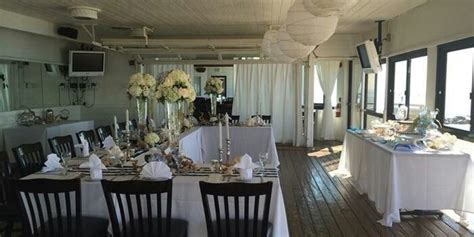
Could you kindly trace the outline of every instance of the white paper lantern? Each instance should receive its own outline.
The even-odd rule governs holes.
[[[271,56],[271,46],[272,42],[276,42],[277,38],[278,31],[276,30],[268,30],[264,35],[261,46],[261,49],[264,55],[269,56]]]
[[[338,15],[343,13],[349,8],[355,5],[358,1],[359,0],[303,0],[303,3],[307,11],[316,16],[329,16]]]
[[[286,23],[288,24],[286,29],[291,38],[300,43],[304,45],[319,45],[327,40],[335,33],[338,21],[338,16],[317,17],[308,12],[305,8],[302,2],[296,2],[289,10]]]
[[[279,29],[277,38],[278,42],[278,45],[281,51],[289,57],[298,59],[299,58],[305,57],[314,50],[315,46],[316,45],[307,46],[293,40],[287,32],[286,30],[286,26],[284,25]]]
[[[285,63],[291,63],[295,61],[296,59],[290,57],[284,53],[283,53],[279,47],[278,41],[276,41],[271,44],[271,52],[270,59],[276,62]]]

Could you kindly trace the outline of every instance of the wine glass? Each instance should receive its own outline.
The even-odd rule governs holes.
[[[259,160],[261,168],[261,175],[263,178],[264,174],[265,168],[265,163],[268,159],[268,152],[260,152],[259,155]]]
[[[62,152],[60,155],[64,166],[65,174],[67,174],[69,161],[70,161],[72,157],[71,152]]]

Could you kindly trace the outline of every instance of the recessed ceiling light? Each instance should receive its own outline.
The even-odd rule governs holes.
[[[71,17],[82,20],[97,20],[98,18],[98,13],[101,12],[101,9],[97,8],[90,7],[84,6],[73,6],[68,8],[69,13]]]

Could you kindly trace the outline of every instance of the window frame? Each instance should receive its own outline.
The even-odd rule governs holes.
[[[467,131],[451,127],[445,127],[444,124],[445,102],[447,65],[447,56],[449,52],[460,50],[468,48],[474,47],[474,37],[469,37],[463,39],[450,42],[444,44],[438,45],[437,50],[437,63],[436,86],[436,90],[435,107],[440,110],[437,116],[438,121],[442,124],[442,131],[449,132],[454,134],[462,138],[470,140],[474,140],[474,120],[471,118],[474,118],[474,58],[472,62],[473,66],[472,79],[472,86],[470,95],[471,103],[471,112],[470,131]]]
[[[394,102],[395,74],[395,63],[406,60],[407,62],[406,82],[405,99],[405,105],[408,109],[407,113],[410,114],[410,91],[411,69],[411,63],[412,59],[420,57],[427,56],[427,48],[423,48],[417,50],[389,57],[388,62],[389,60],[388,69],[388,83],[387,85],[388,89],[386,110],[387,112],[387,118],[393,120],[396,118],[393,114],[394,110]],[[407,120],[409,119],[407,116]]]
[[[367,109],[367,105],[368,79],[368,74],[364,74],[364,102],[363,106],[364,116],[363,128],[367,128],[367,115],[384,119],[384,113],[378,113],[376,112],[377,106],[377,89],[378,73],[375,73],[374,78],[375,82],[374,87],[374,106],[373,110],[369,109]],[[387,59],[385,58],[384,58],[380,60],[380,64],[387,64]],[[386,93],[387,89],[387,86],[386,89],[383,93]],[[385,104],[385,101],[381,102]],[[386,108],[384,108],[385,112]]]

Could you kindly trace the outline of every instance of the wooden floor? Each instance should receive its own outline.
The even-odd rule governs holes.
[[[324,144],[318,143],[317,147],[309,151],[302,148],[278,147],[281,171],[280,177],[288,220],[289,229],[291,237],[308,236],[474,236],[469,231],[446,216],[441,219],[434,217],[404,217],[401,223],[395,223],[392,228],[384,227],[376,222],[382,218],[366,195],[360,195],[349,180],[331,176],[327,173],[337,168],[341,146],[336,143],[330,144]]]

